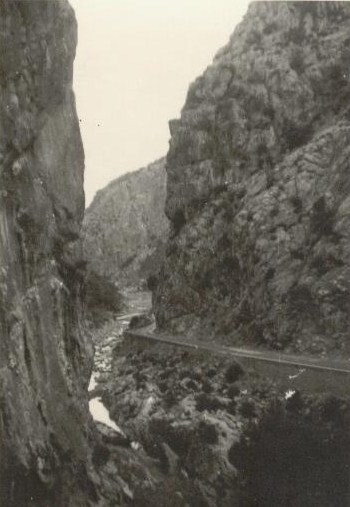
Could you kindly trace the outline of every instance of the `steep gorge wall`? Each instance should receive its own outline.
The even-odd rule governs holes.
[[[34,1],[2,0],[0,4],[0,298],[0,504],[6,506],[66,506],[87,505],[88,485],[86,481],[88,419],[87,386],[92,358],[92,348],[82,329],[81,295],[83,279],[81,268],[82,252],[79,233],[84,210],[83,175],[84,157],[72,88],[72,76],[77,32],[74,14],[66,0]],[[83,489],[85,499],[80,501],[78,497]]]
[[[97,193],[92,203],[86,211],[83,227],[84,253],[92,270],[121,285],[131,285],[136,284],[158,270],[161,260],[168,233],[168,221],[164,213],[166,186],[165,159],[161,159],[146,167],[122,176],[113,181]]]
[[[349,163],[350,147],[350,5],[346,2],[255,2],[249,8],[249,12],[235,31],[228,45],[218,53],[212,65],[191,86],[180,119],[170,122],[171,140],[167,161],[167,191],[166,212],[171,222],[172,236],[168,243],[165,260],[154,297],[154,306],[158,327],[178,332],[195,332],[209,338],[224,339],[231,343],[262,344],[269,347],[311,352],[349,354],[350,284],[349,253],[350,243],[350,168]]]

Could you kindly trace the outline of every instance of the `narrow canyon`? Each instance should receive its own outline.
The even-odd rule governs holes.
[[[72,84],[78,25],[68,0],[0,0],[0,507],[154,507],[350,507],[350,399],[349,395],[350,325],[350,4],[346,2],[253,2],[226,46],[221,49],[204,73],[191,84],[180,117],[169,121],[170,145],[166,156],[137,171],[121,176],[97,193],[91,205],[85,210],[84,187],[84,153]]]

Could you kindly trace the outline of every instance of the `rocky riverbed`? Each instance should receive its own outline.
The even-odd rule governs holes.
[[[118,442],[132,450],[132,471],[127,471],[131,505],[192,506],[275,506],[283,504],[283,495],[297,507],[330,506],[339,507],[349,493],[346,479],[350,453],[350,443],[347,423],[350,419],[349,403],[329,395],[317,396],[286,390],[279,384],[243,368],[232,359],[208,354],[198,350],[188,350],[164,344],[152,344],[138,340],[123,339],[122,334],[130,318],[139,309],[147,310],[149,299],[134,293],[129,295],[133,305],[125,310],[124,316],[119,316],[99,330],[96,336],[96,358],[93,396],[101,401],[110,421],[102,421],[111,427],[118,425],[125,437]],[[146,460],[151,479],[147,482],[134,481],[135,468],[142,469],[139,460]],[[313,478],[324,477],[323,485],[334,484],[333,494]],[[287,475],[293,478],[293,489],[288,486]],[[326,454],[334,456],[331,461],[323,459]],[[270,485],[271,492],[264,491],[266,483]],[[275,487],[280,480],[284,483],[282,487]],[[288,458],[289,463],[281,463]]]
[[[89,388],[90,397],[90,410],[93,416],[102,412],[101,405],[95,401],[95,404],[91,401],[98,400],[105,387],[106,382],[110,379],[112,368],[113,351],[118,344],[122,343],[123,339],[123,333],[128,327],[133,316],[141,314],[150,313],[151,305],[151,296],[149,292],[132,289],[126,289],[123,293],[123,299],[124,303],[123,310],[118,314],[112,315],[101,326],[97,327],[90,324],[90,331],[92,334],[95,348],[94,363],[93,371],[91,376]],[[108,425],[113,426],[113,423]]]

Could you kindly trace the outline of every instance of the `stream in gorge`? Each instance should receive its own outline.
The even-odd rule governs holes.
[[[103,387],[105,384],[111,371],[112,357],[114,347],[123,340],[123,333],[128,327],[133,316],[148,313],[151,309],[151,293],[146,291],[138,291],[135,289],[127,289],[123,292],[124,302],[124,306],[123,311],[114,318],[105,323],[101,328],[94,330],[93,338],[95,347],[94,365],[89,386],[89,392],[92,397],[89,402],[89,406],[90,412],[94,420],[104,424],[115,431],[123,433],[119,427],[111,418],[108,410],[102,402]]]

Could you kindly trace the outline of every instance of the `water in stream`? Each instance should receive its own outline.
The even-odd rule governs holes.
[[[100,422],[108,426],[112,429],[120,433],[121,433],[121,429],[117,426],[115,422],[111,420],[109,413],[107,409],[104,405],[99,397],[97,397],[90,400],[89,405],[90,412],[92,415],[95,421]]]
[[[122,335],[124,331],[128,326],[131,319],[134,315],[141,314],[149,311],[151,307],[151,293],[129,290],[124,293],[125,303],[125,307],[122,313],[116,316],[117,317],[97,332],[94,338],[95,344],[95,350],[94,367],[89,386],[89,393],[98,387],[103,386],[103,377],[109,373],[111,368],[112,354],[115,345],[123,339]],[[114,421],[110,417],[109,410],[104,406],[100,394],[90,400],[89,405],[90,412],[94,420],[102,423],[114,430],[122,433],[122,431]]]

